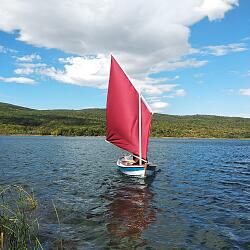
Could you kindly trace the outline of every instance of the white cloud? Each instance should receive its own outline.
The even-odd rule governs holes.
[[[5,54],[10,52],[11,53],[16,53],[17,51],[10,48],[6,47],[2,45],[0,45],[0,53],[4,53]]]
[[[147,102],[148,102],[150,106],[153,111],[153,112],[157,113],[155,112],[162,112],[166,110],[170,105],[170,104],[164,101],[164,103],[161,99],[161,97],[157,96],[158,97],[154,96],[149,96],[151,97],[147,97]]]
[[[178,89],[178,91],[177,89],[173,95],[173,97],[181,97],[186,96],[187,93],[186,92],[184,89]]]
[[[223,45],[212,46],[208,46],[203,49],[202,53],[205,54],[210,54],[216,56],[221,56],[226,55],[233,52],[242,52],[248,50],[248,49],[244,43],[237,43],[233,44]]]
[[[59,61],[65,63],[63,70],[56,69],[52,67],[41,70],[41,73],[49,76],[58,81],[66,83],[74,84],[82,86],[96,87],[99,88],[107,88],[109,67],[110,63],[110,59],[100,54],[101,55],[94,56],[76,57],[60,58]]]
[[[3,77],[0,77],[0,82],[11,83],[27,84],[35,84],[35,80],[31,79],[32,78],[20,77],[11,77],[7,78]]]
[[[148,84],[143,87],[143,92],[148,95],[160,95],[167,92],[169,92],[177,85],[171,84],[164,84],[152,85]]]
[[[147,78],[137,79],[131,79],[131,80],[135,86],[136,87],[141,91],[147,95],[157,95],[164,94],[162,93],[173,91],[171,90],[177,86],[177,84],[168,84],[165,82],[169,79],[167,78],[153,78],[145,77]]]
[[[31,62],[37,60],[41,60],[41,59],[40,55],[36,54],[29,54],[31,55],[27,55],[20,57],[15,57],[18,62]]]
[[[166,95],[162,96],[165,98],[171,98],[182,97],[187,95],[186,91],[183,89],[176,89],[178,90],[174,90],[170,95]]]
[[[232,44],[218,45],[213,45],[205,46],[199,49],[195,48],[191,48],[189,52],[190,55],[195,54],[205,55],[222,56],[232,53],[241,52],[249,50],[246,43],[230,43]]]
[[[151,103],[156,102],[160,102],[161,100],[162,99],[158,96],[151,96],[147,98],[147,102]]]
[[[99,88],[103,89],[107,88],[108,83],[108,79],[110,59],[105,56],[100,54],[96,56],[74,57],[62,58],[58,59],[61,63],[65,63],[63,70],[56,69],[52,67],[40,70],[40,73],[44,74],[58,81],[66,83],[75,84],[81,86],[85,86]],[[172,81],[179,78],[177,75],[173,78],[156,78],[142,77],[139,79],[131,78],[131,80],[137,89],[141,88],[140,89],[144,94],[152,96],[153,95],[159,95],[168,92],[172,91],[173,88],[177,86],[177,84],[167,84],[166,81],[170,80]]]
[[[238,1],[234,0],[227,0],[223,1],[217,0],[206,0],[202,2],[202,4],[198,7],[196,9],[197,11],[204,14],[204,15],[208,16],[209,20],[211,20],[220,19],[224,17],[225,12],[233,8],[233,5],[238,5]]]
[[[16,74],[24,75],[37,74],[41,74],[43,71],[47,66],[45,63],[17,63],[17,66],[20,68],[15,69],[14,72]]]
[[[197,49],[193,49],[189,43],[190,27],[194,24],[207,17],[211,20],[222,19],[226,12],[238,5],[238,0],[189,0],[183,1],[163,0],[148,1],[140,0],[109,0],[105,1],[91,0],[78,1],[58,0],[43,1],[33,0],[1,0],[0,9],[0,30],[7,32],[16,32],[18,40],[37,46],[49,48],[56,48],[68,53],[74,53],[73,57],[62,58],[58,61],[63,64],[63,68],[56,68],[31,62],[41,59],[39,55],[33,54],[17,58],[18,66],[14,73],[23,75],[38,74],[46,75],[61,82],[99,88],[107,88],[110,59],[110,53],[114,54],[133,82],[142,88],[147,97],[156,97],[166,93],[174,97],[186,95],[185,89],[176,89],[178,77],[174,78],[155,79],[148,77],[151,73],[157,73],[161,71],[172,71],[179,68],[198,67],[206,65],[208,61],[184,56],[201,52]],[[154,110],[158,110],[166,108],[170,105],[159,98],[152,101],[151,105]],[[22,81],[35,81],[24,77],[17,77],[15,82]],[[216,54],[216,49],[211,47],[206,50]],[[234,47],[230,50],[242,50],[242,47]]]
[[[158,68],[155,69],[156,71],[161,70],[171,71],[175,70],[179,68],[188,68],[193,67],[195,68],[203,66],[207,64],[209,62],[206,60],[198,60],[194,58],[189,59],[176,61],[164,62],[163,63],[158,65]]]
[[[108,84],[108,78],[110,58],[106,58],[105,56],[100,54],[101,55],[94,56],[76,57],[60,58],[59,61],[65,64],[62,70],[51,67],[44,68],[39,70],[39,73],[46,75],[58,81],[66,83],[75,84],[81,86],[96,87],[94,88],[106,89]],[[174,90],[179,85],[175,83],[168,84],[168,81],[178,80],[180,76],[176,76],[171,78],[159,78],[141,77],[140,79],[130,78],[130,79],[137,89],[140,89],[152,106],[152,109],[156,112],[160,111],[169,105],[161,101],[161,95],[165,93],[173,93],[173,98],[179,96],[185,96],[185,89]]]
[[[240,95],[249,96],[250,96],[250,88],[246,89],[240,89],[239,92]]]
[[[34,73],[34,69],[32,68],[18,68],[14,70],[15,75],[16,74],[27,75]]]
[[[34,68],[45,67],[48,65],[44,63],[17,63],[16,65],[23,68]]]
[[[159,112],[167,108],[168,106],[169,108],[169,103],[160,101],[156,101],[151,103],[150,104],[151,109],[152,107],[153,112]]]
[[[168,67],[168,62],[179,61],[182,56],[189,53],[191,47],[188,41],[190,33],[190,26],[207,17],[211,20],[219,19],[223,18],[224,14],[238,4],[238,0],[190,0],[181,2],[170,0],[157,0],[153,1],[135,0],[112,0],[104,1],[92,0],[78,1],[56,0],[45,1],[31,0],[24,0],[20,1],[16,0],[2,0],[0,6],[0,29],[6,32],[18,31],[18,39],[27,43],[48,48],[55,48],[82,56],[91,54],[96,55],[101,53],[107,56],[112,52],[126,68],[129,74],[144,74],[150,72],[155,69],[159,69],[158,65]],[[193,66],[200,66],[197,63]],[[161,71],[165,68],[160,67]]]

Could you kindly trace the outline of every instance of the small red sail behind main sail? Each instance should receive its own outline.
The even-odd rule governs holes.
[[[119,147],[130,152],[131,154],[140,155],[139,148],[139,97],[140,95],[116,61],[112,55],[111,60],[110,76],[108,90],[106,113],[106,123],[107,129],[106,140]],[[152,114],[144,100],[140,97],[141,105],[141,144],[142,158],[147,159],[148,142],[149,138]]]

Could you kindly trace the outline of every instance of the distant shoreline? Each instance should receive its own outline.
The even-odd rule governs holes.
[[[101,138],[105,138],[105,136],[80,136],[68,135],[70,136],[64,135],[50,135],[28,134],[0,134],[0,137],[10,137],[14,136],[19,137],[86,137]],[[151,139],[195,139],[200,140],[204,139],[215,140],[250,140],[250,138],[226,138],[202,137],[156,137],[152,136]]]
[[[87,109],[75,111],[73,110],[52,110],[48,111],[32,110],[26,108],[0,102],[0,134],[8,136],[95,136],[104,136],[106,132],[106,114],[105,109]],[[228,117],[224,117],[207,115],[180,116],[161,114],[154,114],[152,121],[151,132],[151,138],[170,138],[205,139],[233,139],[250,140],[250,118]]]

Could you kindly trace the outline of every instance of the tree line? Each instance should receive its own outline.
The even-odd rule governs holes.
[[[18,135],[22,134],[27,135],[42,135],[65,136],[105,136],[106,126],[105,109],[62,110],[35,110],[4,103],[0,103],[0,134],[5,135]],[[151,130],[151,136],[156,137],[181,137],[204,138],[250,138],[250,118],[228,117],[205,115],[182,116],[159,114],[154,114]]]

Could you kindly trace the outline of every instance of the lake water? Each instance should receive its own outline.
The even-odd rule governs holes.
[[[62,228],[62,233],[65,249],[250,249],[250,140],[217,140],[167,139],[150,139],[149,159],[158,165],[158,171],[154,178],[145,181],[141,179],[131,178],[121,175],[116,169],[116,160],[123,152],[119,149],[105,142],[103,138],[73,137],[0,137],[0,184],[22,184],[29,190],[33,189],[35,196],[39,202],[39,209],[38,213],[41,230],[40,236],[45,249],[56,249],[56,239],[60,237],[58,224],[52,204],[52,199],[58,211]]]

